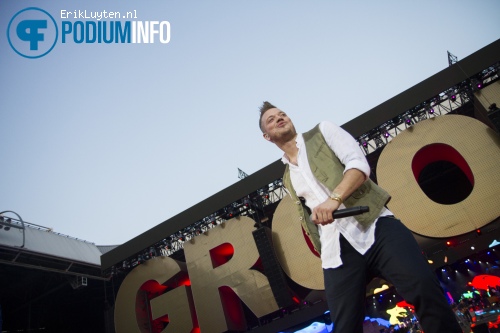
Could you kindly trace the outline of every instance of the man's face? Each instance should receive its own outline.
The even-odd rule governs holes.
[[[286,114],[286,113],[277,108],[273,108],[266,111],[262,117],[261,120],[264,138],[269,141],[274,143],[285,142],[292,139],[296,137],[296,131],[292,122],[290,118]]]

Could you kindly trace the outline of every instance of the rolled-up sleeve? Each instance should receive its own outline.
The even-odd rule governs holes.
[[[368,179],[370,175],[370,167],[361,149],[355,140],[350,134],[340,127],[328,121],[321,122],[319,127],[327,143],[345,167],[344,174],[347,170],[354,169],[358,169],[366,175],[366,179]]]

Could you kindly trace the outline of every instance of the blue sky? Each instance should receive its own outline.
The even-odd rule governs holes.
[[[2,159],[0,174],[0,210],[14,210],[27,221],[52,228],[57,232],[103,245],[123,243],[238,181],[238,167],[250,175],[281,157],[280,151],[262,138],[258,126],[258,108],[265,99],[289,113],[299,131],[308,130],[322,120],[330,120],[341,125],[447,67],[447,49],[461,59],[500,38],[499,1],[328,1],[158,1],[139,2],[125,1],[0,1],[0,155]],[[51,14],[60,28],[62,20],[60,10],[115,11],[136,11],[138,21],[169,21],[171,37],[169,44],[90,44],[58,41],[51,52],[39,59],[27,59],[17,54],[9,45],[6,33],[10,19],[22,9],[35,6]]]

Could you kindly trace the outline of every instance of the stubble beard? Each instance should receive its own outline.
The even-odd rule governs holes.
[[[275,136],[274,142],[279,145],[282,144],[283,144],[292,140],[296,137],[297,134],[295,129],[293,125],[291,125],[291,127],[282,132],[277,133],[276,138]]]

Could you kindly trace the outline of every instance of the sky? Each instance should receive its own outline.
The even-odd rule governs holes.
[[[462,59],[500,38],[499,0],[463,1],[307,1],[153,0],[145,2],[116,0],[105,1],[50,1],[0,0],[0,211],[13,210],[26,221],[51,228],[56,232],[100,245],[122,244],[239,181],[238,168],[250,175],[282,157],[281,150],[263,139],[258,126],[259,107],[266,99],[290,115],[298,131],[307,131],[322,120],[329,120],[341,125],[448,67],[447,51]],[[66,42],[62,44],[63,20],[75,28],[78,21],[98,23],[98,19],[62,17],[62,12],[134,12],[138,22],[169,22],[169,43],[161,43],[158,35],[153,43],[77,43],[79,36],[65,33]],[[50,14],[59,30],[57,41],[48,25],[42,45],[50,45],[51,35],[55,43],[49,53],[37,58],[26,58],[16,52],[29,54],[28,41],[9,33],[30,7],[36,7]],[[127,21],[109,18],[101,21]]]

